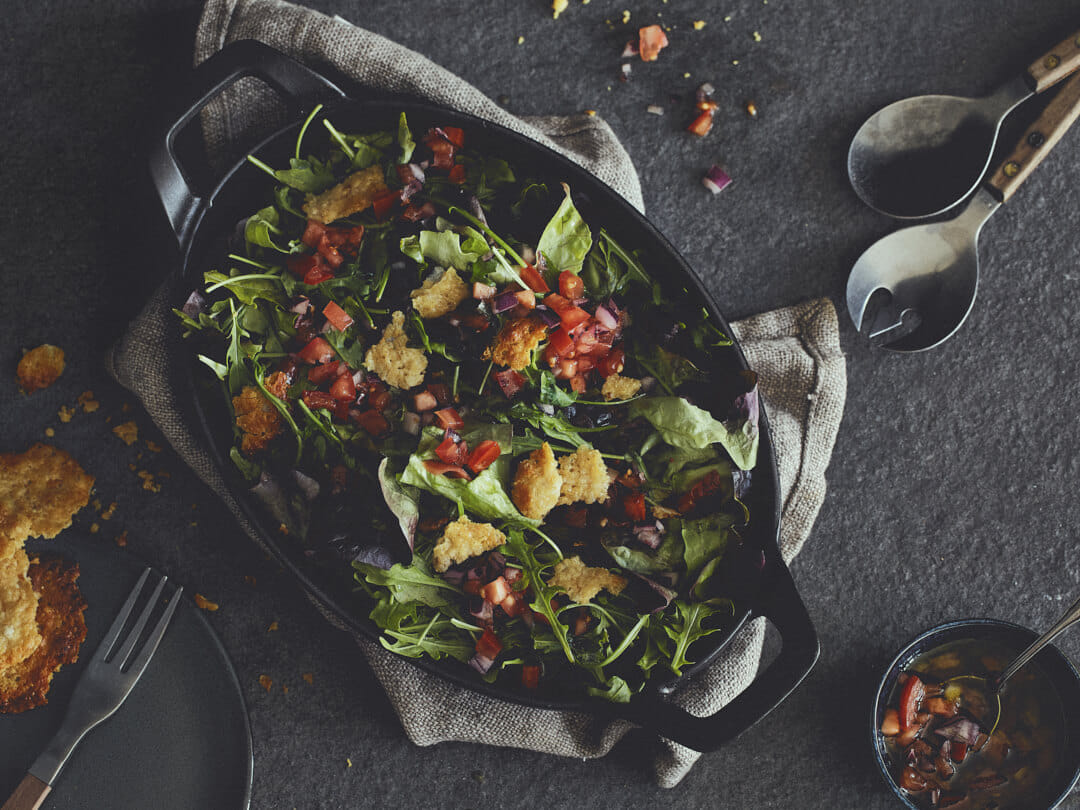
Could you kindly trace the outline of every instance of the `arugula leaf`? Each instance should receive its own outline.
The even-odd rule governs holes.
[[[657,379],[660,384],[669,394],[674,394],[677,387],[690,380],[702,380],[706,376],[690,360],[678,354],[666,350],[658,345],[652,344],[646,348],[635,346],[632,352],[633,359],[650,375]]]
[[[418,557],[414,557],[411,565],[407,566],[397,563],[388,569],[382,569],[366,563],[356,562],[354,566],[370,584],[387,588],[396,600],[401,603],[418,602],[433,607],[440,607],[449,604],[450,598],[447,593],[459,594],[459,590],[441,578],[432,574],[425,561]]]
[[[676,617],[670,626],[665,626],[665,632],[676,644],[668,665],[675,675],[680,675],[682,668],[694,663],[686,657],[689,647],[697,640],[720,629],[720,627],[708,627],[706,623],[713,616],[718,613],[718,609],[701,602],[688,603],[681,600],[675,600]]]
[[[568,627],[559,620],[556,610],[552,606],[552,600],[562,591],[551,587],[543,577],[542,572],[553,565],[555,561],[541,562],[537,555],[537,549],[527,542],[521,530],[512,528],[507,532],[506,553],[521,563],[527,583],[532,589],[535,598],[529,606],[546,617],[550,629],[568,661],[572,663],[576,660],[568,639]]]
[[[698,519],[682,521],[682,538],[686,568],[691,581],[695,581],[702,570],[710,561],[719,560],[725,552],[734,520],[730,515],[719,513]]]
[[[408,164],[416,147],[416,144],[413,138],[404,112],[401,112],[399,119],[397,137],[397,142],[399,147],[399,151],[397,161],[398,164]]]
[[[257,481],[261,473],[261,466],[244,457],[237,446],[230,447],[230,459],[247,481],[252,482]]]
[[[414,488],[402,485],[389,470],[389,460],[384,457],[378,468],[378,479],[382,493],[387,505],[391,511],[398,519],[401,530],[408,543],[410,550],[414,548],[415,533],[420,518],[419,503],[419,492]]]
[[[575,393],[569,392],[559,386],[555,377],[550,371],[545,370],[541,372],[539,399],[540,403],[560,407],[566,407],[574,403],[579,396]]]
[[[273,235],[282,233],[279,227],[279,215],[277,209],[272,205],[259,210],[248,219],[245,225],[245,240],[249,243],[287,254],[292,252],[288,249],[279,247],[273,240]]]
[[[535,523],[520,514],[509,497],[500,478],[499,471],[503,466],[497,461],[471,480],[458,479],[432,473],[424,466],[424,459],[418,454],[412,454],[399,480],[404,484],[411,485],[446,498],[460,505],[466,512],[491,520],[505,520],[530,525]]]
[[[242,304],[253,304],[260,298],[277,305],[284,305],[285,299],[279,275],[270,273],[227,275],[217,271],[204,272],[204,281],[207,285],[207,294],[222,287],[227,288]]]
[[[569,186],[563,183],[565,197],[542,233],[537,245],[537,252],[544,255],[549,272],[556,274],[563,271],[577,273],[581,271],[584,260],[592,245],[592,234],[572,202]]]
[[[414,310],[410,310],[409,317],[409,322],[418,338],[423,346],[425,351],[431,354],[438,354],[453,362],[460,362],[461,358],[450,350],[445,342],[437,341],[433,341],[429,338],[425,324],[419,314]]]
[[[283,183],[293,188],[306,193],[318,193],[335,185],[336,179],[330,166],[313,158],[306,160],[290,158],[290,168],[286,170],[278,170],[274,172],[275,177]]]
[[[445,268],[453,267],[460,271],[465,271],[484,254],[473,250],[465,250],[461,242],[461,236],[452,230],[442,231],[422,230],[419,234],[402,238],[399,244],[401,252],[421,264],[432,264]],[[470,236],[468,240],[469,247],[475,247],[475,242]]]
[[[525,185],[520,194],[517,202],[511,204],[510,209],[515,219],[520,219],[524,209],[532,200],[546,200],[549,193],[546,184],[534,182],[530,182]]]
[[[751,469],[755,465],[759,438],[756,428],[748,419],[733,431],[706,411],[677,396],[663,397],[648,397],[634,402],[629,406],[633,414],[644,417],[654,426],[668,444],[686,449],[700,449],[714,443],[722,445],[740,469]]]
[[[216,361],[202,354],[198,354],[197,359],[209,368],[218,378],[224,382],[227,378],[228,372],[227,366]]]

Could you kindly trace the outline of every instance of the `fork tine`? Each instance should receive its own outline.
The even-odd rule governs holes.
[[[93,659],[104,660],[110,653],[132,612],[145,583],[149,576],[151,569],[147,566],[133,588],[102,641],[95,652]]]
[[[138,678],[155,652],[174,613],[180,602],[180,598],[183,592],[183,588],[179,587],[171,594],[169,602],[147,639],[143,647],[138,653],[128,668],[128,673]]]
[[[113,660],[119,668],[123,669],[127,660],[137,643],[150,617],[156,608],[168,577],[162,576],[133,626],[119,651]]]

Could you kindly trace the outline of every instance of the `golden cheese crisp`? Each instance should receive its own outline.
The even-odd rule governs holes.
[[[459,277],[456,269],[451,267],[444,272],[437,280],[426,279],[420,288],[413,290],[410,294],[415,310],[424,319],[437,318],[454,310],[470,295],[469,286]]]
[[[407,347],[407,334],[404,330],[404,314],[400,311],[394,311],[391,317],[391,323],[386,326],[381,340],[369,349],[365,356],[365,367],[391,386],[405,390],[419,385],[423,382],[428,360],[422,349]]]
[[[491,358],[495,364],[517,370],[524,369],[530,365],[532,352],[547,336],[547,328],[539,319],[527,316],[509,321],[500,330],[491,349]]]
[[[10,554],[0,557],[0,672],[23,661],[40,646],[42,639],[36,620],[38,599],[27,573],[29,561],[24,550],[17,546]]]
[[[559,473],[563,479],[558,504],[565,505],[577,502],[594,503],[606,501],[611,480],[611,476],[600,452],[594,449],[579,447],[575,453],[562,456],[559,460]]]
[[[317,195],[309,196],[303,206],[303,211],[309,218],[321,223],[327,224],[361,211],[370,206],[378,195],[388,189],[381,169],[377,164],[350,175],[337,185]]]
[[[448,524],[442,536],[433,550],[433,569],[438,572],[445,572],[451,564],[459,563],[505,544],[506,536],[488,523],[475,523],[463,515],[455,522]]]
[[[256,386],[244,386],[240,394],[232,399],[236,423],[243,433],[241,448],[244,455],[250,456],[264,449],[283,429],[283,421],[278,411]]]
[[[38,597],[35,618],[42,640],[33,653],[19,663],[0,670],[0,713],[19,713],[45,704],[54,673],[62,667],[76,662],[87,631],[84,614],[87,605],[77,585],[79,565],[50,554],[33,559],[29,567],[29,580]]]
[[[48,344],[44,344],[26,352],[18,364],[16,373],[19,384],[27,394],[49,387],[58,379],[65,369],[65,356],[62,348]]]
[[[573,601],[582,604],[587,603],[603,589],[615,595],[619,594],[627,584],[626,579],[603,568],[587,567],[577,555],[560,561],[555,565],[553,575],[548,581],[549,585],[564,589]]]
[[[541,447],[533,451],[519,463],[512,486],[511,497],[515,505],[524,516],[535,520],[542,520],[559,501],[563,483],[552,449],[548,443],[544,442]]]
[[[5,547],[10,551],[12,545],[20,545],[29,537],[53,538],[62,530],[71,525],[73,515],[88,503],[94,480],[67,452],[38,442],[22,454],[0,454],[0,559],[4,556]]]

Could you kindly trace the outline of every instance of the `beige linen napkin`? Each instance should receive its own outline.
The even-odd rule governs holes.
[[[640,209],[643,205],[638,179],[628,156],[603,120],[585,115],[516,119],[465,82],[412,51],[355,26],[279,0],[208,0],[197,34],[195,52],[197,64],[233,40],[252,38],[261,40],[316,68],[330,66],[364,87],[409,94],[486,118],[525,134],[569,156],[605,181]],[[835,310],[828,300],[818,300],[760,315],[732,325],[752,365],[757,371],[777,450],[783,498],[780,544],[785,562],[794,558],[807,538],[825,495],[824,477],[842,415],[846,381]],[[587,715],[529,708],[494,700],[456,687],[361,638],[357,638],[411,740],[420,745],[452,740],[524,748],[566,756],[595,757],[604,755],[631,728],[627,722],[606,721]],[[175,304],[175,289],[167,282],[152,298],[108,357],[110,373],[135,393],[179,454],[231,509],[246,532],[259,543],[199,438],[199,428],[185,420],[182,404],[189,393],[178,389],[169,372],[183,350],[171,306]],[[210,159],[225,161],[240,143],[248,144],[280,120],[285,110],[266,88],[245,80],[207,108],[202,120]],[[758,619],[739,633],[711,666],[682,688],[674,699],[694,714],[712,714],[754,680],[764,639],[764,619]],[[701,755],[667,740],[656,740],[655,768],[658,785],[676,785]]]

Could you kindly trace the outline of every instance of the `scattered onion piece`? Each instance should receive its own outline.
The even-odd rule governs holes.
[[[703,184],[713,195],[718,194],[732,182],[732,178],[719,166],[714,164],[702,179]]]
[[[627,42],[622,53],[620,58],[629,58],[638,55],[639,51],[638,44],[633,42]]]
[[[660,116],[664,115],[664,107],[657,105],[649,105],[647,108],[647,112],[656,115]]]

